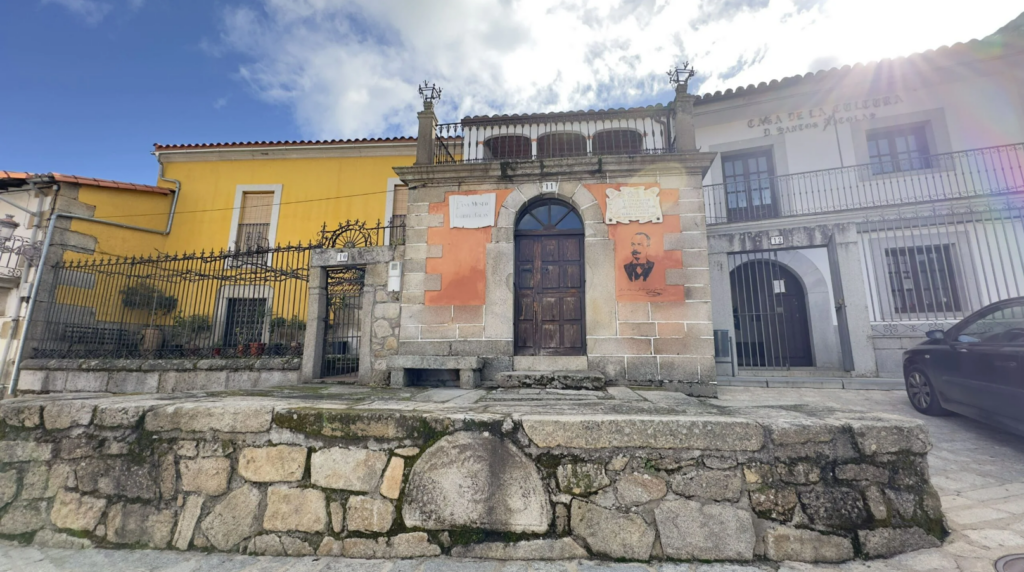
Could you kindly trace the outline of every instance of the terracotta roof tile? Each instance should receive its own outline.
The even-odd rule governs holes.
[[[168,195],[172,194],[172,190],[164,187],[155,186],[86,177],[81,177],[56,173],[50,173],[54,180],[61,182],[66,182],[99,187],[104,188],[141,191],[146,192],[151,192]]]
[[[904,57],[888,58],[873,62],[850,65],[773,80],[766,82],[698,95],[694,105],[705,104],[762,91],[790,86],[802,81],[838,81],[852,73],[875,73],[888,72],[896,67],[912,63],[916,68],[940,59],[991,57],[1018,51],[1024,52],[1024,12],[1016,18],[987,37],[927,50]]]
[[[46,181],[64,182],[105,188],[151,192],[168,195],[172,193],[171,189],[151,185],[147,185],[87,177],[82,177],[57,173],[38,174],[0,170],[0,180],[22,181],[21,185],[30,178]]]
[[[195,150],[237,148],[255,148],[278,147],[344,145],[415,143],[416,137],[392,137],[387,138],[340,139],[320,140],[272,141],[233,142],[188,144],[154,144],[154,152],[174,150]]]

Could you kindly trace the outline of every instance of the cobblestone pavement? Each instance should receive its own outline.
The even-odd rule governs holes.
[[[903,392],[723,387],[720,393],[722,405],[814,403],[896,414],[923,420],[929,427],[934,447],[929,456],[932,480],[939,493],[952,534],[941,548],[910,553],[889,560],[861,561],[832,566],[785,563],[780,565],[668,564],[652,565],[579,562],[510,562],[468,561],[443,558],[402,561],[364,561],[335,558],[275,558],[144,550],[59,550],[0,543],[0,572],[119,572],[123,571],[168,572],[349,572],[521,572],[753,572],[777,569],[781,572],[837,571],[846,572],[992,572],[995,559],[1009,553],[1024,553],[1024,439],[962,417],[925,418],[913,411]]]

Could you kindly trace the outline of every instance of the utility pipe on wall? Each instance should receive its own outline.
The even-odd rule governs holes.
[[[7,362],[11,345],[18,332],[18,327],[21,320],[21,311],[25,301],[22,293],[30,281],[31,265],[26,263],[24,272],[22,274],[18,289],[18,300],[14,310],[14,314],[11,318],[11,326],[10,333],[5,341],[0,360],[0,380],[2,380],[6,371]],[[31,189],[37,196],[36,212],[32,212],[1,196],[0,200],[24,211],[38,220],[42,216],[44,195],[32,182]],[[37,240],[39,225],[34,223],[28,244],[35,244]]]
[[[13,395],[17,388],[27,340],[26,336],[33,317],[42,276],[46,267],[46,259],[51,243],[56,220],[61,217],[73,220],[79,220],[167,236],[171,231],[181,187],[180,181],[160,176],[160,180],[175,184],[175,192],[170,211],[167,226],[164,231],[112,221],[67,213],[53,212],[50,218],[37,272],[34,280],[28,308],[25,317],[23,331],[17,354],[12,377],[8,390],[9,395]],[[59,184],[54,186],[59,190]]]

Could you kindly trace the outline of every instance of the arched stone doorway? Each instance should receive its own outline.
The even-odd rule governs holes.
[[[813,366],[813,359],[807,310],[806,294],[803,285],[793,272],[772,259],[753,259],[736,266],[730,273],[738,367],[780,368]]]
[[[545,198],[530,202],[519,212],[515,227],[515,269],[514,273],[515,313],[514,320],[515,356],[585,356],[585,293],[584,234],[583,219],[571,204],[559,199]]]

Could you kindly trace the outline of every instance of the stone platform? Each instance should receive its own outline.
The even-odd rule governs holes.
[[[274,555],[339,555],[354,558],[412,558],[445,554],[459,558],[749,561],[754,560],[828,562],[880,557],[937,545],[945,533],[938,497],[928,481],[926,454],[931,445],[923,425],[902,418],[817,407],[727,407],[675,393],[614,387],[604,391],[523,389],[378,389],[344,386],[298,386],[271,390],[131,396],[83,395],[21,398],[0,402],[0,537],[58,547],[120,546],[212,550]]]
[[[601,372],[585,371],[513,371],[499,373],[496,377],[496,386],[504,388],[540,388],[563,389],[584,389],[595,390],[605,388],[606,377]]]

